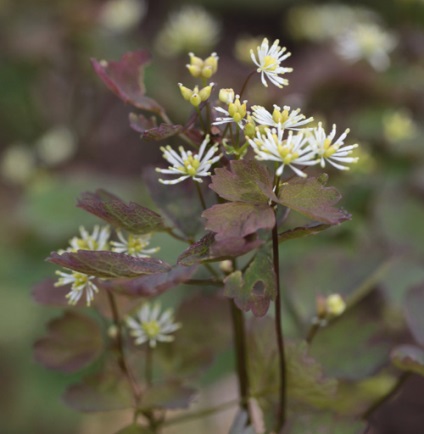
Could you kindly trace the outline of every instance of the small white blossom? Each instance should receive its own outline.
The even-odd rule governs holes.
[[[315,154],[308,145],[306,137],[301,132],[294,135],[292,131],[289,131],[287,139],[283,139],[284,129],[279,126],[275,129],[266,129],[265,134],[261,134],[258,130],[256,138],[248,140],[256,154],[256,159],[261,160],[275,161],[281,163],[276,172],[276,176],[281,176],[285,166],[289,166],[298,176],[303,177],[308,176],[294,165],[313,165],[317,163],[314,158]]]
[[[110,230],[109,226],[105,226],[101,228],[100,226],[96,225],[93,230],[92,235],[82,226],[79,227],[81,237],[74,237],[69,241],[70,247],[65,251],[75,252],[79,250],[94,250],[92,251],[109,250],[109,245],[108,243],[110,235]],[[59,251],[60,253],[64,251]]]
[[[264,38],[261,44],[257,49],[258,58],[257,59],[252,49],[250,52],[252,61],[258,66],[257,72],[261,72],[261,80],[264,86],[268,87],[267,79],[276,86],[280,88],[288,84],[288,80],[281,77],[279,75],[292,71],[292,68],[285,67],[281,67],[280,63],[289,57],[292,53],[286,52],[286,47],[279,47],[279,40],[275,40],[271,47],[269,47],[269,43],[267,38]]]
[[[123,235],[122,231],[118,230],[116,232],[118,237],[120,241],[111,241],[112,248],[110,249],[114,252],[121,253],[125,253],[135,257],[144,258],[150,257],[151,254],[156,253],[159,249],[159,247],[147,249],[146,248],[150,243],[151,234],[138,235],[129,233],[127,237]]]
[[[95,277],[86,274],[74,271],[70,271],[70,273],[66,273],[61,271],[56,271],[57,275],[61,276],[55,284],[56,287],[61,286],[67,285],[71,284],[71,290],[66,296],[68,299],[69,304],[74,305],[78,303],[84,292],[85,292],[87,306],[89,306],[94,298],[95,293],[98,293],[98,288],[92,281]]]
[[[257,124],[272,127],[276,127],[279,125],[285,129],[292,129],[296,130],[313,121],[313,117],[305,118],[304,114],[300,114],[300,109],[293,110],[288,106],[284,106],[282,110],[279,106],[275,105],[272,113],[268,111],[263,107],[258,105],[252,106],[252,117]]]
[[[218,151],[218,145],[215,144],[209,148],[207,152],[205,153],[207,145],[209,144],[209,135],[207,135],[201,145],[198,153],[194,154],[190,151],[185,151],[183,147],[179,147],[179,154],[169,146],[161,148],[164,158],[173,166],[170,166],[166,169],[156,168],[156,171],[161,173],[180,176],[176,179],[172,180],[167,180],[159,179],[159,182],[166,184],[175,184],[191,177],[195,181],[202,182],[201,177],[209,176],[211,174],[209,171],[210,167],[221,158],[222,154],[215,155]]]
[[[308,140],[310,145],[316,154],[318,163],[320,163],[321,167],[325,167],[325,162],[328,161],[331,165],[340,170],[347,170],[350,168],[339,163],[355,163],[359,159],[349,156],[352,152],[352,150],[358,146],[357,144],[346,146],[344,144],[344,140],[349,132],[351,130],[347,129],[342,133],[337,140],[333,142],[336,132],[336,127],[334,124],[331,132],[328,136],[323,128],[321,123],[319,123],[317,128],[313,129],[308,136]]]
[[[157,303],[152,306],[149,304],[144,304],[139,310],[136,315],[136,319],[129,317],[126,319],[126,323],[130,331],[131,336],[135,338],[135,344],[139,345],[148,342],[150,347],[155,347],[158,342],[170,342],[174,340],[174,338],[171,334],[180,328],[181,324],[174,322],[173,311],[169,309],[161,313],[161,307],[159,303]]]
[[[225,115],[224,117],[217,117],[213,124],[214,125],[219,125],[227,123],[231,123],[235,122],[243,130],[246,115],[247,113],[247,100],[240,102],[240,96],[230,92],[226,88],[226,95],[228,103],[228,110],[220,107],[215,107],[215,110]],[[220,92],[220,96],[224,99],[224,95]]]
[[[372,23],[359,23],[354,27],[350,28],[336,39],[336,50],[339,55],[352,63],[365,58],[375,70],[380,71],[387,69],[390,63],[389,53],[393,50],[396,45],[396,38],[391,34],[385,31],[376,24]]]

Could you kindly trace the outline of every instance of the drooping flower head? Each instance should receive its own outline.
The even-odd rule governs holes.
[[[250,51],[252,61],[258,66],[257,71],[261,73],[261,80],[264,86],[268,87],[267,79],[273,84],[281,89],[284,85],[288,85],[288,80],[279,76],[288,72],[292,72],[292,68],[279,66],[281,63],[291,55],[291,53],[287,52],[285,47],[279,47],[279,40],[275,40],[271,47],[269,47],[269,43],[267,38],[264,38],[261,44],[257,49],[257,59],[253,50]]]
[[[165,147],[160,147],[163,153],[163,157],[172,165],[166,169],[156,168],[156,171],[161,173],[180,176],[176,179],[168,180],[159,179],[159,182],[166,184],[175,184],[189,178],[201,183],[202,181],[201,177],[205,177],[211,174],[209,171],[210,167],[221,158],[222,154],[215,155],[218,151],[218,145],[214,143],[206,152],[206,149],[209,144],[209,135],[207,135],[203,141],[197,154],[195,154],[191,151],[186,151],[183,147],[179,147],[179,153],[172,149],[169,145]]]
[[[282,176],[285,166],[289,166],[298,176],[303,177],[308,176],[298,168],[297,169],[296,165],[304,166],[317,164],[314,160],[314,153],[308,145],[306,137],[301,133],[294,134],[293,131],[289,131],[287,139],[284,139],[284,130],[281,126],[271,129],[267,128],[264,135],[259,130],[255,139],[248,139],[256,155],[256,159],[261,160],[275,161],[281,164],[276,171],[276,176]]]
[[[350,130],[346,129],[339,137],[338,139],[334,141],[336,133],[336,127],[334,124],[330,134],[327,135],[320,122],[317,128],[313,129],[308,136],[308,142],[316,154],[317,160],[322,167],[324,167],[327,160],[331,165],[340,170],[348,170],[349,168],[343,164],[348,163],[353,163],[357,162],[358,158],[350,157],[349,156],[358,145],[357,144],[345,146],[344,141]]]
[[[60,271],[56,271],[56,274],[60,276],[59,280],[55,283],[55,287],[67,285],[71,284],[71,290],[66,296],[70,305],[76,305],[85,292],[87,306],[90,306],[95,294],[99,291],[97,287],[93,281],[94,277],[86,274],[74,271],[67,273]]]
[[[157,342],[170,342],[174,340],[172,333],[180,328],[181,324],[174,322],[174,316],[171,308],[161,313],[161,307],[159,303],[153,305],[145,304],[139,310],[136,315],[136,319],[129,317],[126,319],[126,323],[130,331],[131,336],[135,338],[135,344],[139,345],[148,342],[149,346],[153,348],[157,345]]]
[[[150,257],[151,254],[156,253],[159,249],[159,247],[147,249],[150,242],[151,235],[149,234],[138,235],[134,234],[128,234],[126,238],[120,229],[116,231],[119,241],[111,241],[112,246],[111,250],[118,253],[125,253],[129,255],[137,257],[142,258]]]

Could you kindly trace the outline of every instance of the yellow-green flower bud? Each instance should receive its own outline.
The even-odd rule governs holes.
[[[229,115],[233,118],[235,122],[240,122],[241,119],[243,119],[247,112],[246,105],[246,101],[241,104],[238,95],[235,100],[234,103],[230,103],[228,109]]]
[[[212,89],[214,85],[214,83],[211,83],[211,84],[201,89],[199,93],[200,97],[202,102],[207,100],[210,97]]]
[[[187,67],[189,71],[192,76],[197,78],[198,77],[201,75],[202,71],[201,67],[200,67],[197,65],[193,65],[187,64],[186,67]]]
[[[199,106],[202,101],[201,97],[198,92],[193,92],[193,93],[189,101],[190,101],[191,104],[196,107]]]
[[[346,304],[342,297],[338,294],[333,294],[329,296],[328,296],[326,300],[326,304],[327,312],[330,316],[338,316],[342,314],[345,310],[346,308]]]
[[[252,139],[256,136],[256,127],[255,123],[253,119],[250,115],[248,115],[247,120],[247,122],[244,128],[244,135]]]
[[[227,104],[229,104],[233,102],[234,101],[235,93],[233,89],[229,88],[221,88],[219,92],[219,100],[224,103]]]
[[[274,122],[279,123],[283,123],[288,119],[289,113],[287,109],[285,107],[282,113],[280,109],[280,108],[276,106],[274,109],[272,116]]]
[[[207,59],[203,60],[192,53],[189,53],[190,59],[190,64],[186,65],[191,75],[195,77],[209,78],[217,71],[218,61],[218,57],[216,53],[212,53]]]
[[[211,69],[211,73],[214,74],[217,72],[218,64],[218,60],[219,58],[216,53],[212,53],[209,57],[205,59],[204,63],[205,67],[206,69],[206,67]]]
[[[180,90],[180,91],[182,95],[185,100],[189,101],[193,93],[194,92],[190,89],[184,86],[180,83],[178,83]]]

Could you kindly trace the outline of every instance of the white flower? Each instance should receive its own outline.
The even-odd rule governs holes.
[[[257,49],[258,58],[257,59],[252,49],[250,52],[252,61],[258,66],[257,72],[261,72],[261,80],[264,86],[268,87],[266,80],[266,78],[275,85],[280,88],[288,84],[288,80],[281,77],[279,75],[292,71],[292,68],[282,67],[281,68],[280,63],[289,57],[292,53],[286,52],[286,47],[279,47],[279,40],[275,40],[272,46],[269,47],[268,39],[264,38],[261,45]]]
[[[304,125],[313,121],[313,117],[305,118],[304,114],[299,114],[300,109],[293,110],[288,106],[284,106],[282,111],[279,106],[275,105],[272,113],[268,112],[264,107],[256,105],[252,107],[252,117],[257,124],[273,127],[277,127],[279,125],[285,129],[293,129],[295,130]]]
[[[144,304],[139,310],[136,315],[136,319],[129,317],[126,319],[126,323],[130,331],[131,336],[135,337],[135,344],[141,344],[148,342],[150,347],[155,347],[158,342],[170,342],[174,340],[174,338],[171,334],[180,328],[181,324],[174,322],[173,311],[169,309],[161,313],[161,307],[159,303],[157,303],[152,306],[148,304]]]
[[[389,53],[393,50],[396,45],[396,38],[391,34],[385,31],[376,24],[372,23],[359,23],[354,27],[349,29],[336,39],[336,50],[340,56],[351,62],[355,62],[361,59],[367,60],[375,70],[380,71],[387,69],[390,63]]]
[[[79,250],[91,250],[96,251],[109,249],[108,243],[110,234],[110,230],[109,226],[101,227],[97,225],[94,228],[92,235],[82,226],[79,227],[81,237],[74,237],[69,241],[70,247],[65,251],[75,252]],[[60,253],[64,251],[59,251]]]
[[[325,167],[325,162],[327,161],[339,170],[347,170],[350,168],[338,163],[353,163],[357,162],[358,158],[350,157],[349,156],[352,152],[352,150],[358,146],[357,144],[346,146],[344,146],[344,140],[349,132],[350,130],[346,129],[344,133],[340,135],[338,139],[333,143],[336,132],[336,127],[334,124],[331,133],[327,136],[323,128],[321,123],[319,123],[317,128],[313,129],[307,137],[310,145],[316,154],[318,163],[320,163],[321,167]]]
[[[150,244],[151,235],[149,234],[138,235],[129,233],[127,238],[122,233],[119,229],[116,232],[118,237],[120,241],[111,241],[112,248],[110,249],[114,252],[121,253],[125,253],[135,257],[144,258],[150,257],[150,255],[158,251],[160,247],[148,249],[145,248]]]
[[[266,160],[275,161],[281,163],[276,172],[276,176],[281,176],[285,166],[289,166],[298,176],[303,177],[308,176],[293,165],[313,165],[317,163],[314,158],[315,154],[308,145],[306,138],[301,132],[294,135],[292,131],[289,131],[287,139],[283,139],[284,129],[279,126],[275,129],[266,129],[265,134],[261,134],[258,130],[256,138],[249,140],[258,160]]]
[[[206,148],[209,143],[209,135],[207,135],[200,147],[198,154],[194,154],[190,151],[186,151],[181,147],[179,147],[179,154],[169,146],[165,147],[160,147],[163,153],[163,157],[172,165],[165,169],[156,168],[156,171],[161,173],[175,175],[180,175],[177,179],[171,180],[165,180],[159,179],[159,182],[166,184],[175,184],[191,177],[194,181],[201,182],[203,181],[200,177],[210,176],[209,168],[221,158],[222,154],[214,156],[218,151],[218,145],[211,146],[204,156]]]
[[[98,292],[98,288],[92,281],[95,277],[74,271],[67,273],[60,271],[56,271],[57,275],[61,276],[55,284],[56,287],[71,284],[71,290],[66,296],[69,300],[68,299],[69,304],[74,305],[79,301],[85,291],[86,298],[86,302],[87,306],[90,306],[91,302],[94,298],[94,294]]]
[[[231,89],[221,89],[220,94],[220,99],[227,98],[228,110],[220,107],[215,107],[215,110],[225,115],[224,117],[217,117],[213,124],[214,125],[218,125],[235,122],[243,130],[245,118],[247,113],[247,99],[240,103],[240,96],[233,93]]]

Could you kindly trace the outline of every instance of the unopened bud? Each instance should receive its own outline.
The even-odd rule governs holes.
[[[224,260],[219,263],[219,267],[224,273],[229,274],[233,272],[234,271],[233,264],[231,260]]]
[[[224,103],[227,104],[229,104],[233,102],[235,97],[235,93],[233,89],[229,88],[224,88],[219,90],[219,100]]]

